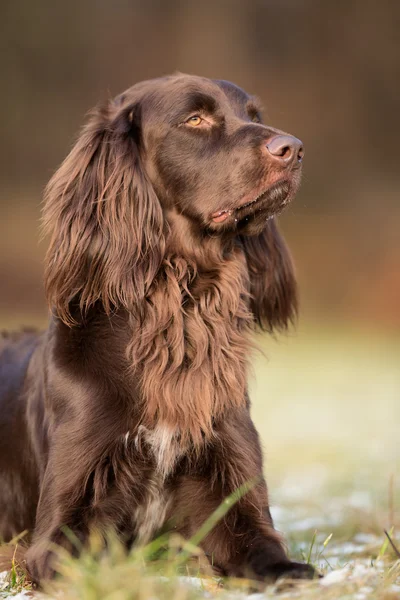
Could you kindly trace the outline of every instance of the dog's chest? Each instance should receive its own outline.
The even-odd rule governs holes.
[[[143,320],[135,333],[134,342],[130,347],[131,357],[140,374],[144,410],[142,423],[148,429],[147,440],[158,460],[173,464],[181,448],[189,443],[199,446],[212,436],[213,422],[225,415],[228,410],[240,408],[245,405],[246,371],[249,352],[252,317],[249,311],[247,292],[248,284],[244,256],[233,254],[216,273],[199,274],[193,279],[185,262],[177,259],[165,265],[162,278],[158,280],[146,304]]]

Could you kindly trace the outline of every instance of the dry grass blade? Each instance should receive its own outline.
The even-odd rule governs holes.
[[[384,532],[389,542],[398,558],[400,558],[400,552],[397,548],[387,530],[385,528]]]

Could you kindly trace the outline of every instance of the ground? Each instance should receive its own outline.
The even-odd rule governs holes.
[[[303,324],[298,331],[278,340],[259,338],[264,354],[255,355],[251,389],[253,417],[262,438],[266,458],[265,466],[276,527],[284,533],[291,557],[311,562],[326,576],[318,581],[295,584],[283,581],[264,590],[249,588],[248,582],[222,582],[210,577],[198,578],[195,567],[183,566],[184,574],[177,577],[176,551],[172,545],[167,556],[149,564],[147,558],[159,551],[157,544],[143,553],[126,557],[115,544],[110,556],[98,558],[96,550],[77,561],[66,558],[63,564],[63,579],[47,592],[53,597],[69,600],[137,600],[214,598],[241,600],[249,595],[254,600],[265,598],[337,599],[362,600],[372,599],[392,600],[400,598],[400,561],[384,534],[385,528],[396,546],[400,549],[399,482],[400,370],[400,347],[398,335],[344,326],[329,328]],[[0,597],[29,592],[29,588],[17,575],[0,574]]]

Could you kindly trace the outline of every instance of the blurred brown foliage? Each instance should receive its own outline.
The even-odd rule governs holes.
[[[116,94],[137,81],[178,70],[233,81],[262,98],[266,108],[266,122],[300,136],[306,147],[305,172],[301,192],[281,221],[298,266],[305,315],[313,317],[340,318],[380,325],[400,326],[399,183],[400,2],[396,0],[334,0],[221,0],[196,2],[192,0],[72,0],[68,2],[3,0],[0,9],[0,37],[2,45],[0,183],[0,315],[45,315],[45,306],[41,284],[44,243],[38,245],[38,219],[43,186],[69,149],[88,109],[106,96]]]

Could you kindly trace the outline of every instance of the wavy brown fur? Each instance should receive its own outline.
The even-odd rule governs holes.
[[[219,419],[227,410],[245,407],[246,369],[249,356],[252,316],[248,308],[246,294],[240,295],[248,286],[248,274],[242,252],[239,248],[226,259],[211,250],[207,259],[216,271],[207,283],[195,263],[176,256],[165,259],[162,265],[163,277],[157,281],[150,291],[138,332],[129,348],[134,365],[141,365],[142,388],[145,399],[143,424],[151,429],[159,423],[170,431],[179,431],[182,445],[191,441],[196,445],[202,444],[204,437],[211,438],[213,431],[213,419]]]
[[[121,127],[121,120],[129,116],[124,112],[116,118],[113,114],[114,105],[110,104],[93,112],[91,118],[73,149],[46,188],[43,221],[44,232],[52,235],[46,259],[45,281],[48,303],[66,324],[74,324],[70,311],[70,301],[79,296],[80,310],[84,313],[99,300],[108,314],[113,306],[121,306],[130,310],[143,300],[148,289],[159,269],[164,254],[162,209],[141,166],[136,145],[132,136]]]
[[[61,530],[67,525],[84,544],[91,528],[104,532],[113,527],[127,544],[149,541],[160,527],[171,527],[189,537],[221,502],[240,485],[256,477],[260,483],[241,500],[202,543],[219,573],[268,579],[288,573],[294,576],[312,576],[312,568],[289,561],[271,520],[258,437],[250,417],[246,380],[254,328],[284,329],[297,313],[296,286],[290,256],[273,218],[294,196],[300,181],[300,161],[275,158],[266,149],[267,142],[282,133],[261,124],[256,100],[229,82],[180,75],[140,83],[92,113],[74,148],[47,186],[43,218],[44,230],[50,237],[45,274],[46,292],[52,315],[48,331],[4,338],[0,345],[0,535],[9,539],[25,527],[34,533],[26,564],[36,582],[52,575],[54,567],[51,544],[69,545]]]

